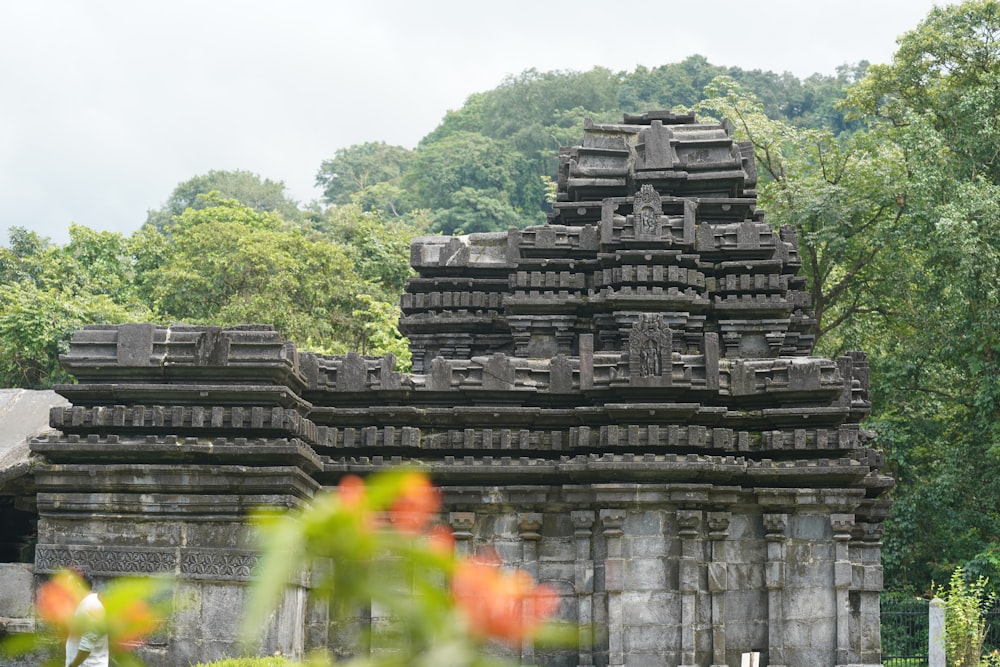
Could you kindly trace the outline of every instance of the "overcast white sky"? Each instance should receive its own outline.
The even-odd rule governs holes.
[[[578,0],[506,0],[497,3],[465,0],[0,0],[0,242],[5,242],[8,226],[24,226],[63,244],[70,222],[129,234],[144,222],[147,210],[160,207],[178,183],[213,169],[245,169],[285,183],[291,196],[305,203],[321,196],[313,184],[318,165],[340,148],[368,141],[383,141],[411,148],[471,93],[495,88],[505,76],[528,69],[585,71],[598,64],[617,71],[676,62],[697,53],[718,65],[792,73],[802,78],[813,73],[831,74],[842,63],[891,61],[897,36],[915,27],[938,0],[721,0],[638,2]]]

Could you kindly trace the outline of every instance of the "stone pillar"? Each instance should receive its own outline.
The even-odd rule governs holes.
[[[623,527],[626,513],[624,509],[606,509],[599,512],[607,547],[607,555],[604,565],[605,589],[607,596],[608,649],[609,653],[608,662],[609,667],[620,667],[624,665],[624,623],[622,603],[622,593],[624,586]]]
[[[860,589],[856,594],[860,596],[858,628],[860,659],[861,664],[878,664],[881,658],[880,595],[883,588],[883,572],[880,558],[884,525],[882,523],[856,522],[851,547],[851,557],[853,563],[862,562],[862,579]]]
[[[449,515],[449,521],[455,541],[455,552],[457,557],[467,557],[473,554],[473,550],[472,546],[473,540],[473,535],[472,531],[475,521],[475,513],[471,512],[451,512]]]
[[[540,513],[523,513],[518,515],[518,529],[523,551],[522,559],[523,563],[522,569],[530,574],[534,580],[538,580],[538,541],[541,537],[540,531],[544,516]],[[527,638],[522,641],[521,659],[523,665],[535,664],[533,639]],[[523,613],[525,618],[534,617],[534,600],[526,599],[523,603]]]
[[[681,509],[677,511],[678,533],[681,548],[678,572],[679,576],[679,591],[681,595],[681,667],[696,667],[696,634],[698,626],[697,606],[702,555],[700,550],[699,529],[703,514],[701,510]]]
[[[726,631],[725,627],[726,609],[726,593],[728,589],[728,570],[724,548],[724,543],[727,538],[732,513],[719,511],[706,514],[711,544],[711,557],[708,566],[708,585],[711,598],[712,611],[711,615],[712,625],[712,667],[726,667]]]
[[[784,667],[784,646],[785,642],[783,589],[785,582],[785,534],[788,524],[788,513],[764,513],[763,520],[767,552],[767,561],[765,565],[765,586],[768,591],[768,666],[773,667]]]
[[[851,660],[849,591],[853,582],[853,569],[849,557],[849,542],[855,521],[855,514],[830,514],[830,520],[833,531],[834,549],[834,580],[837,630],[836,634],[837,648],[837,665],[847,665]]]
[[[945,604],[940,598],[935,598],[930,602],[929,613],[928,654],[928,667],[945,667],[946,662],[945,641]]]
[[[594,380],[594,334],[581,334],[579,337],[579,378],[581,390],[588,390],[593,388]]]
[[[574,529],[574,535],[576,546],[575,577],[575,591],[577,595],[578,607],[577,618],[579,637],[579,651],[578,666],[583,667],[593,666],[593,595],[594,587],[593,583],[594,571],[591,543],[595,513],[589,510],[571,511],[571,519]]]

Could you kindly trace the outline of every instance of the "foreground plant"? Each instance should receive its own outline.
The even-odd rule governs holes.
[[[360,665],[424,665],[440,667],[500,664],[500,659],[489,656],[488,644],[516,650],[525,641],[547,641],[561,633],[549,620],[559,601],[553,588],[537,583],[524,571],[505,569],[496,553],[488,550],[471,557],[456,556],[452,534],[446,527],[433,525],[441,506],[440,493],[423,474],[411,470],[376,474],[366,481],[347,475],[335,490],[319,495],[309,507],[283,514],[265,514],[258,520],[263,554],[243,633],[248,639],[254,637],[296,572],[312,568],[314,591],[331,599],[337,620],[344,621],[370,608],[389,619],[390,627],[375,634],[369,629],[357,631],[351,661]],[[328,664],[329,656],[314,656],[315,664]],[[384,650],[370,652],[363,648],[373,644]]]
[[[981,656],[987,628],[986,615],[995,601],[995,596],[988,592],[988,580],[982,576],[973,581],[967,581],[962,567],[956,567],[952,574],[947,589],[933,591],[945,603],[945,653],[948,667],[978,667],[982,664],[990,665],[995,664],[994,658],[988,658],[981,663]]]
[[[67,638],[89,636],[106,639],[111,663],[121,667],[137,666],[143,664],[133,653],[150,636],[162,628],[169,614],[169,581],[162,578],[122,578],[114,580],[97,592],[102,606],[98,611],[89,608],[88,613],[80,613],[80,603],[91,590],[80,575],[73,570],[65,569],[57,572],[37,590],[36,613],[39,626],[35,632],[10,636],[0,646],[0,655],[15,657],[29,654],[36,655],[44,667],[68,664],[64,657]]]

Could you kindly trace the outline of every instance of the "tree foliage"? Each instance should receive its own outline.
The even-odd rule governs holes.
[[[701,102],[697,107],[733,122],[737,138],[752,142],[758,170],[761,174],[759,203],[776,229],[786,225],[795,228],[812,305],[818,323],[813,333],[818,340],[831,339],[831,333],[860,314],[879,309],[879,296],[896,288],[891,267],[895,262],[886,250],[900,233],[903,205],[899,198],[905,175],[904,155],[892,142],[880,142],[867,133],[837,136],[830,129],[808,129],[766,116],[763,104],[728,77],[721,77],[706,89],[717,96]],[[835,341],[824,346],[834,353],[841,351]]]
[[[0,248],[0,279],[4,287],[0,294],[0,381],[4,386],[44,388],[70,379],[59,364],[58,355],[67,351],[69,338],[73,331],[91,323],[120,323],[150,319],[150,313],[141,302],[131,285],[133,275],[127,242],[120,234],[97,232],[74,224],[70,229],[70,242],[61,248],[21,228],[10,229],[10,248]]]
[[[394,353],[405,368],[409,352],[397,329],[399,292],[409,275],[409,240],[418,228],[352,207],[332,208],[321,232],[214,193],[204,195],[173,220],[167,234],[148,224],[129,237],[73,225],[68,243],[61,247],[23,229],[11,229],[9,247],[0,250],[0,382],[5,386],[42,388],[72,380],[59,366],[58,355],[66,351],[72,332],[88,324],[113,324],[138,321],[165,323],[180,321],[223,326],[258,322],[271,324],[303,348],[335,354],[355,350],[373,354]]]
[[[952,574],[948,586],[934,592],[944,602],[945,612],[945,654],[949,667],[980,667],[984,642],[986,638],[988,627],[986,615],[992,607],[996,596],[988,591],[987,581],[983,576],[969,582],[965,578],[964,569],[959,565]]]
[[[379,210],[401,218],[418,209],[428,209],[436,222],[434,231],[447,234],[498,230],[540,222],[549,205],[544,196],[546,179],[556,178],[559,148],[580,142],[584,120],[620,123],[623,113],[674,107],[690,108],[706,97],[705,87],[719,75],[729,75],[761,99],[766,116],[788,122],[796,127],[829,128],[835,135],[853,127],[836,107],[847,86],[862,74],[868,63],[839,68],[836,76],[816,75],[802,81],[792,75],[715,66],[697,54],[677,63],[616,73],[598,66],[584,72],[527,70],[505,78],[495,89],[471,94],[461,108],[449,111],[437,128],[423,138],[414,151],[376,141],[339,149],[334,157],[322,163],[316,183],[324,188],[326,202],[341,205],[354,202],[365,210]]]
[[[713,65],[702,55],[693,55],[680,62],[662,65],[651,69],[642,66],[621,75],[619,105],[625,112],[661,108],[691,109],[713,94],[706,90],[718,77],[727,77],[759,101],[761,111],[771,120],[787,122],[796,127],[816,129],[825,128],[836,134],[857,127],[846,120],[843,112],[836,107],[837,102],[843,98],[847,87],[862,77],[868,66],[867,62],[839,67],[835,76],[816,74],[802,80],[787,72],[780,74],[774,72]]]
[[[875,352],[872,360],[876,425],[887,435],[887,450],[900,478],[886,546],[886,578],[902,588],[919,588],[944,579],[957,564],[1000,581],[995,537],[1000,531],[998,468],[1000,461],[1000,217],[995,204],[1000,193],[1000,173],[994,161],[1000,146],[996,84],[1000,75],[1000,2],[972,0],[961,4],[935,8],[918,27],[902,36],[892,64],[872,66],[867,77],[848,93],[846,106],[885,142],[893,142],[903,153],[906,165],[905,229],[894,241],[896,286],[879,317],[844,333]]]
[[[223,197],[235,200],[256,211],[276,213],[288,220],[297,220],[301,213],[296,202],[286,196],[284,182],[262,179],[259,175],[243,170],[212,170],[205,174],[196,176],[177,185],[164,205],[158,210],[148,212],[147,223],[162,231],[168,228],[177,216],[181,215],[189,208],[199,208],[207,205],[201,197],[215,191]]]
[[[471,132],[457,132],[425,146],[417,153],[412,166],[406,175],[407,183],[420,205],[433,211],[435,231],[446,234],[501,230],[513,226],[521,227],[544,222],[544,181],[535,172],[528,160],[508,143]]]
[[[384,195],[386,186],[399,187],[402,176],[413,157],[412,151],[400,146],[389,145],[384,142],[370,142],[336,150],[333,158],[323,161],[316,176],[316,185],[323,188],[325,202],[340,205],[351,203],[353,197],[370,189],[380,186],[383,194],[373,196],[381,209],[398,214],[404,210],[397,192],[396,197]]]

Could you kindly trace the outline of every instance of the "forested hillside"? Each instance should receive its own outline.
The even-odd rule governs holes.
[[[870,352],[874,406],[868,427],[875,429],[898,481],[884,551],[886,588],[917,594],[946,579],[956,564],[1000,582],[1000,221],[1000,2],[974,0],[934,10],[901,39],[893,63],[845,65],[833,75],[795,76],[713,65],[700,56],[650,69],[541,72],[530,69],[468,99],[412,150],[377,142],[342,148],[316,167],[324,202],[303,206],[287,198],[283,184],[241,171],[215,171],[184,181],[131,237],[74,226],[64,247],[15,227],[0,255],[0,385],[37,388],[71,380],[57,364],[71,332],[85,324],[140,321],[218,324],[270,322],[302,348],[330,352],[394,353],[405,369],[408,349],[396,329],[399,294],[409,274],[409,240],[417,234],[491,231],[543,223],[554,189],[558,148],[579,141],[583,120],[619,121],[623,113],[665,108],[695,109],[699,116],[728,117],[739,138],[754,143],[760,177],[760,203],[772,224],[795,226],[818,323],[819,352],[827,356],[858,348]]]

